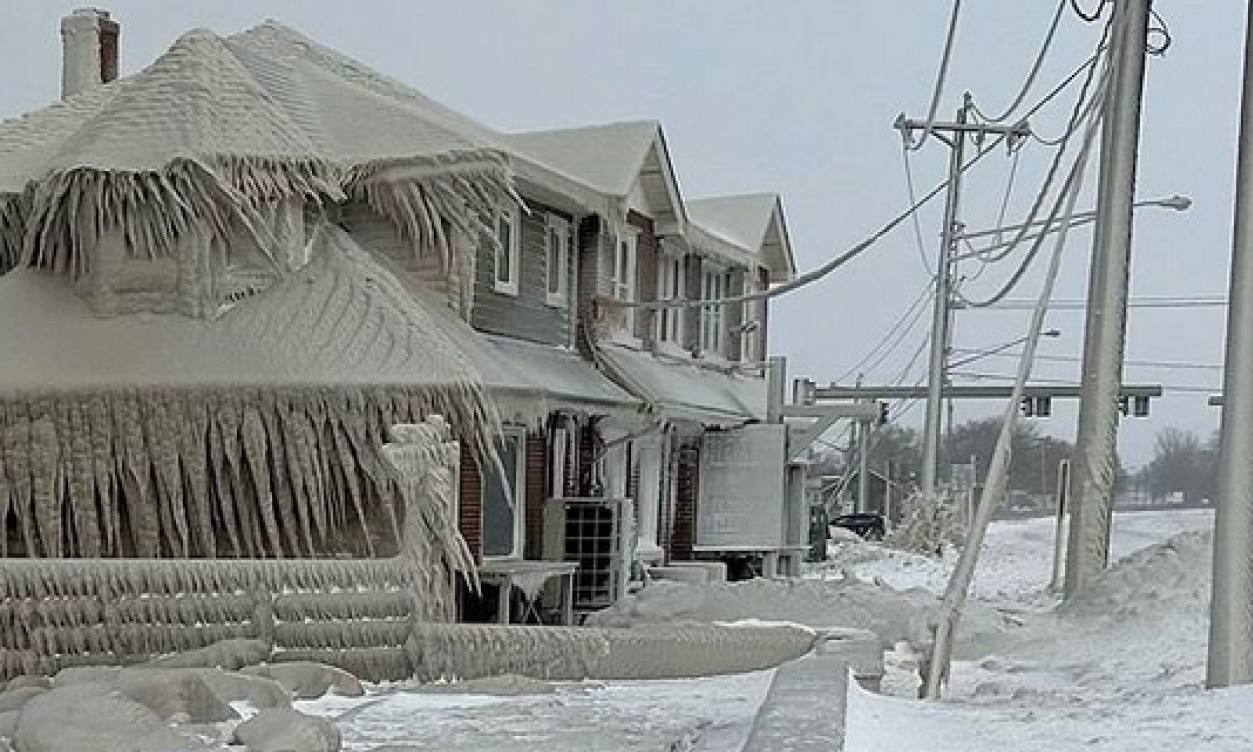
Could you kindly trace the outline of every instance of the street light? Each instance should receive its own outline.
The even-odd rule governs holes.
[[[1071,215],[1068,221],[1061,218],[1043,219],[1012,226],[966,233],[958,233],[954,239],[959,242],[968,242],[973,239],[1003,235],[1008,232],[1014,232],[1033,227],[1042,227],[1039,231],[1006,241],[999,241],[991,245],[952,255],[952,260],[957,261],[980,256],[1024,241],[1033,240],[1049,233],[1058,231],[1064,223],[1068,229],[1095,222],[1098,216],[1097,211],[1088,211]],[[1132,205],[1135,209],[1153,207],[1164,208],[1181,212],[1188,211],[1194,202],[1188,197],[1178,194],[1166,198],[1140,201]]]

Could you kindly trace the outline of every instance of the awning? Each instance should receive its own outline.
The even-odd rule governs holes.
[[[672,420],[682,420],[711,425],[732,425],[765,418],[766,404],[766,383],[764,378],[731,373],[713,367],[656,356],[618,345],[601,344],[600,353],[611,376],[661,415]]]
[[[510,392],[522,391],[531,400],[539,399],[546,408],[545,412],[562,409],[595,413],[613,412],[618,414],[639,412],[641,402],[616,384],[573,351],[562,348],[488,335],[479,335],[491,345],[500,359],[508,366],[507,372],[513,382],[520,382],[526,386],[502,385],[492,390],[505,398]]]

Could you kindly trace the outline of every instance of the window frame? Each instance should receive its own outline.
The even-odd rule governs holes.
[[[639,229],[626,225],[619,228],[614,235],[614,243],[611,255],[612,268],[609,275],[610,297],[624,302],[634,302],[638,293],[637,267]],[[614,311],[614,329],[626,335],[634,335],[635,308],[623,307]]]
[[[489,470],[494,472],[495,468],[480,468],[480,525],[482,540],[482,556],[484,560],[512,560],[524,558],[526,512],[525,511],[527,433],[525,429],[514,426],[505,426],[501,432],[501,444],[511,441],[517,441],[517,454],[514,472],[512,495],[513,529],[512,546],[507,554],[487,554],[487,498],[486,493]]]
[[[572,232],[570,221],[558,215],[548,213],[545,224],[545,262],[546,266],[545,295],[546,304],[551,307],[564,308],[568,306]],[[555,271],[553,251],[554,233],[561,242]],[[557,290],[553,290],[554,278],[557,284]]]
[[[513,205],[501,206],[497,214],[493,247],[493,290],[498,293],[515,296],[519,293],[521,250],[521,225],[519,208]],[[507,256],[510,274],[508,278],[501,279],[501,259]],[[507,225],[510,230],[508,243],[501,240],[501,229]]]
[[[712,355],[717,358],[724,358],[726,350],[726,318],[725,305],[717,306],[701,306],[700,313],[699,348],[702,356]],[[727,297],[730,270],[724,267],[710,264],[701,269],[701,301],[708,301],[721,299]]]
[[[671,251],[663,251],[657,257],[657,300],[662,301],[680,299],[686,294],[686,266],[683,254]],[[685,336],[685,322],[684,309],[676,307],[659,308],[655,317],[655,340],[661,344],[681,349]]]

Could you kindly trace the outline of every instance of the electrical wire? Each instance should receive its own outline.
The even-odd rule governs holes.
[[[936,271],[927,257],[927,251],[918,211],[911,214],[917,252],[924,270],[929,277],[936,278]],[[907,197],[910,205],[917,204],[916,194],[909,148],[903,142],[901,151],[907,190]]]
[[[947,188],[951,178],[942,181],[905,210],[895,216],[870,236],[816,268],[785,283],[757,292],[706,300],[690,300],[685,298],[645,301],[638,300],[628,301],[601,295],[596,298],[602,304],[610,308],[654,310],[673,308],[706,308],[739,304],[778,297],[809,285],[827,276],[862,254],[900,226],[915,212],[933,200]],[[959,173],[965,173],[1007,139],[1002,135],[997,137],[988,148],[979,152],[960,168]]]
[[[1178,361],[1165,361],[1127,359],[1122,362],[1126,366],[1165,370],[1221,371],[1225,368],[1221,364],[1198,363],[1190,363]],[[991,357],[1014,358],[1021,357],[1021,352],[989,351],[985,350],[981,351],[968,348],[952,348],[957,352],[978,354],[982,357]],[[1037,355],[1036,360],[1066,363],[1082,363],[1082,357],[1074,355]]]
[[[905,131],[904,140],[908,149],[915,150],[919,149],[931,135],[945,86],[956,38],[961,9],[962,0],[954,0],[951,12],[947,34],[934,86],[926,123],[921,136],[916,143],[911,143],[909,132]]]
[[[1067,0],[1060,0],[1043,42],[1024,82],[1009,106],[999,115],[991,118],[979,110],[977,105],[974,109],[977,114],[987,122],[995,124],[1007,121],[1024,101],[1032,88],[1041,70],[1053,43],[1067,4]]]
[[[1107,0],[1100,0],[1095,10],[1090,13],[1085,11],[1080,5],[1078,0],[1070,0],[1070,6],[1078,17],[1087,23],[1094,23],[1100,19]]]
[[[1225,307],[1229,304],[1226,295],[1214,295],[1212,296],[1147,296],[1128,299],[1128,308],[1152,308],[1175,309]],[[987,307],[999,310],[1022,310],[1029,309],[1033,302],[1027,300],[1009,299]],[[1052,310],[1083,310],[1088,303],[1082,299],[1061,299],[1053,302]]]
[[[1158,57],[1163,56],[1173,44],[1173,39],[1166,21],[1155,8],[1150,8],[1150,12],[1153,23],[1149,30],[1150,41],[1146,45],[1147,54]],[[1155,45],[1150,42],[1153,35],[1159,35],[1162,39]]]
[[[930,299],[932,290],[934,286],[934,280],[930,280],[911,303],[906,310],[872,349],[855,364],[848,369],[837,378],[837,382],[843,381],[853,374],[862,371],[873,370],[882,360],[876,361],[872,366],[865,366],[871,359],[880,354],[880,350],[888,345],[903,325],[906,327],[897,341],[884,352],[889,355],[913,328],[921,317],[921,312],[926,309],[920,308],[921,303]]]
[[[1104,106],[1113,67],[1107,63],[1095,91],[1089,99],[1085,97],[1093,77],[1089,75],[1073,111],[1066,139],[1059,147],[1040,192],[1034,202],[1026,223],[1021,226],[1014,239],[1007,248],[989,259],[995,261],[1005,258],[1019,246],[1028,233],[1031,223],[1035,220],[1061,165],[1071,137],[1076,130],[1074,123],[1086,123],[1089,133],[1101,122],[1096,115]],[[1003,299],[1017,286],[1038,255],[1046,240],[1046,233],[1041,233],[1035,239],[1025,257],[1003,286],[989,298],[976,301],[958,292],[959,299],[968,306],[976,308],[988,307]],[[1082,181],[1082,177],[1074,173],[1072,169],[1045,221],[1046,228],[1058,222],[1058,216],[1064,203],[1073,203],[1075,197],[1072,192]],[[1068,224],[1062,224],[1059,233],[1064,237],[1068,229]],[[1094,65],[1089,71],[1097,70]],[[1105,30],[1108,36],[1109,25]]]

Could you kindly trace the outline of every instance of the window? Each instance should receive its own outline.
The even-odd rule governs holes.
[[[482,470],[482,536],[484,557],[497,558],[521,558],[524,538],[524,512],[525,466],[523,454],[525,450],[525,433],[517,430],[506,430],[502,443],[497,447],[501,467],[488,466]]]
[[[611,260],[612,266],[610,270],[610,294],[614,299],[628,302],[635,301],[635,273],[637,237],[633,229],[628,228],[618,233]],[[619,330],[629,333],[633,331],[634,309],[623,307],[618,309],[615,314],[615,324]]]
[[[550,439],[550,463],[549,470],[550,474],[549,495],[554,498],[560,498],[566,496],[566,479],[570,448],[571,446],[569,429],[561,427],[553,430]]]
[[[494,291],[517,296],[519,287],[520,245],[520,229],[519,214],[516,207],[508,206],[501,209],[497,217],[494,257]]]
[[[674,300],[683,297],[685,290],[685,275],[682,254],[667,254],[659,255],[657,275],[659,300]],[[664,308],[659,310],[656,317],[657,327],[656,337],[659,342],[670,343],[681,346],[683,334],[682,322],[684,310],[680,308]]]
[[[571,238],[570,223],[563,218],[548,214],[546,234],[547,272],[546,303],[551,306],[563,307],[567,304],[570,260],[570,242]]]
[[[700,320],[701,327],[700,336],[700,348],[702,352],[722,357],[724,334],[724,306],[719,306],[701,307]],[[716,300],[726,297],[729,289],[729,273],[718,269],[704,271],[702,282],[702,300]]]
[[[754,363],[762,360],[764,356],[760,352],[762,340],[762,312],[765,301],[753,301],[742,304],[741,361],[747,363]],[[757,286],[749,273],[744,276],[743,295],[750,295],[758,291]]]

